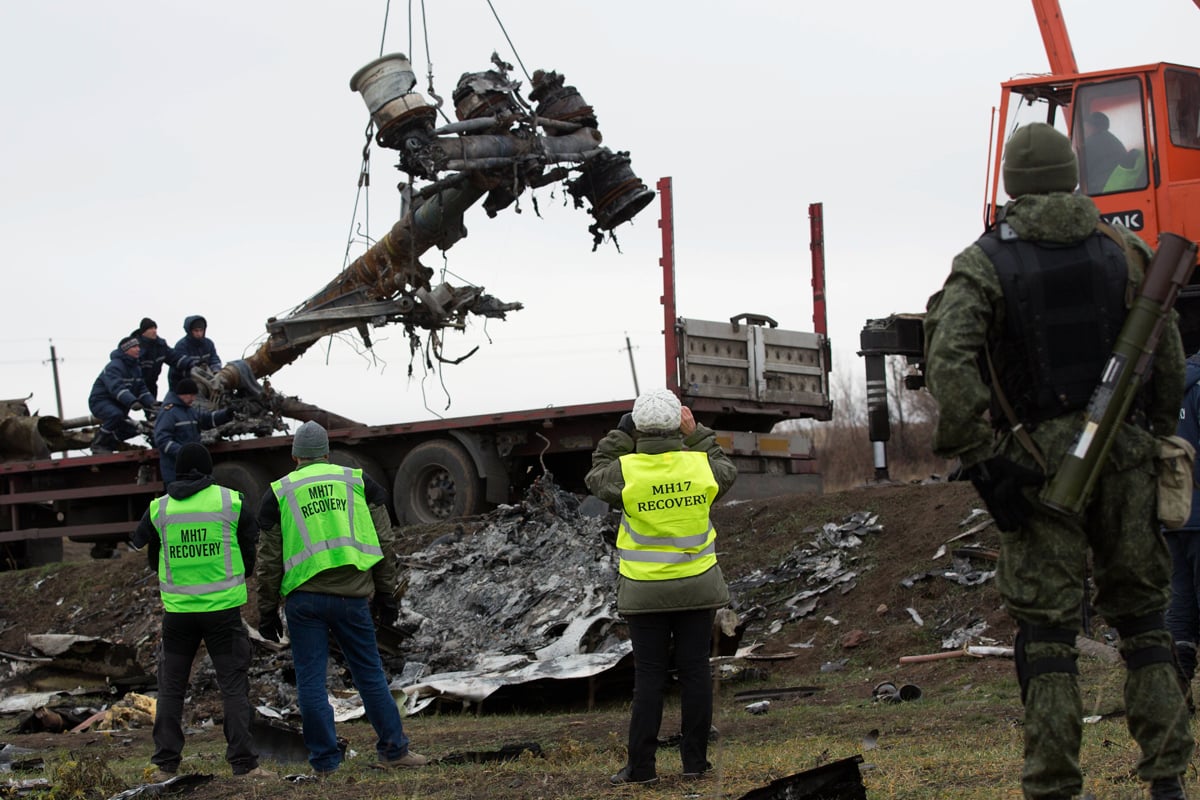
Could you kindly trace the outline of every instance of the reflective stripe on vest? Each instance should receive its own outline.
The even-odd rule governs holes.
[[[286,595],[323,570],[340,566],[353,566],[365,572],[382,559],[383,553],[367,507],[361,470],[318,462],[304,466],[271,485],[280,506],[284,564],[281,594]]]
[[[716,564],[715,547],[716,532],[709,517],[710,506],[719,491],[705,452],[672,451],[659,454],[628,454],[619,459],[625,484],[622,491],[623,513],[617,543],[621,575],[636,580],[670,580],[702,574]]]
[[[241,495],[221,486],[212,485],[187,498],[160,497],[151,505],[151,520],[159,534],[161,545],[159,561],[159,586],[164,608],[171,612],[197,612],[221,610],[242,605],[247,601],[244,567],[236,535],[242,500]]]

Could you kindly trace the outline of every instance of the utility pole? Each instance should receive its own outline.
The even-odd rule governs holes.
[[[631,370],[635,393],[635,397],[640,395],[636,370],[632,353],[632,347],[627,333],[625,336],[626,347],[624,349],[627,351]]]
[[[50,343],[50,361],[52,369],[57,409],[59,419],[63,419],[63,410],[59,377],[57,366],[58,360],[56,356],[56,350],[51,338]]]

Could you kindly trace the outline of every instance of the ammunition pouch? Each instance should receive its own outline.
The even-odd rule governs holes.
[[[1179,529],[1188,523],[1192,512],[1193,490],[1196,485],[1194,474],[1195,464],[1195,449],[1188,439],[1175,435],[1157,437],[1157,451],[1155,461],[1157,476],[1157,517],[1166,529]]]
[[[1086,407],[1126,317],[1127,261],[1123,248],[1098,230],[1077,244],[1061,245],[1020,240],[1005,223],[983,235],[976,243],[994,265],[1005,299],[1005,320],[1000,340],[990,345],[1003,390],[1020,421],[1032,429],[1038,422]],[[1000,428],[1009,424],[1000,407],[992,408],[991,419]]]
[[[1150,645],[1126,651],[1121,651],[1128,671],[1159,663],[1165,663],[1176,667],[1176,657],[1171,647],[1163,645]],[[1153,612],[1139,617],[1112,623],[1123,641],[1142,634],[1161,631],[1169,641],[1170,637],[1166,629],[1163,612]]]
[[[1047,627],[1019,621],[1014,650],[1014,659],[1021,692],[1021,701],[1025,702],[1029,683],[1033,678],[1043,674],[1060,673],[1079,675],[1074,650],[1070,656],[1044,657],[1029,662],[1025,649],[1029,643],[1051,643],[1062,644],[1074,649],[1077,633],[1075,629]]]

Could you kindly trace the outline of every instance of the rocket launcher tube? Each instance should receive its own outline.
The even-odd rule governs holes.
[[[1141,288],[1118,335],[1112,354],[1086,408],[1083,427],[1040,497],[1044,504],[1060,512],[1078,514],[1086,504],[1111,447],[1115,432],[1128,413],[1134,397],[1146,376],[1166,322],[1181,287],[1189,281],[1196,262],[1197,244],[1174,234],[1164,232],[1159,239],[1157,252],[1147,267]]]

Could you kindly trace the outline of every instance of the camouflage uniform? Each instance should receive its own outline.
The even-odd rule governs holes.
[[[1027,634],[1023,664],[1050,668],[1023,679],[1025,758],[1022,785],[1026,798],[1074,797],[1083,789],[1078,756],[1082,731],[1082,702],[1075,663],[1074,633],[1081,628],[1087,548],[1092,548],[1097,611],[1121,634],[1120,650],[1128,668],[1124,692],[1129,730],[1143,752],[1136,769],[1143,780],[1182,775],[1193,749],[1185,704],[1171,662],[1159,658],[1172,642],[1161,621],[1168,601],[1170,559],[1156,519],[1155,435],[1174,433],[1183,386],[1184,354],[1174,313],[1158,347],[1153,373],[1139,400],[1147,427],[1123,422],[1088,506],[1077,516],[1058,515],[1036,502],[1036,490],[1024,489],[1034,510],[1018,531],[1002,532],[998,586],[1008,611]],[[957,255],[944,288],[930,299],[925,324],[928,386],[941,406],[933,447],[941,457],[958,457],[966,468],[998,454],[1033,470],[1039,466],[1009,431],[996,436],[985,416],[991,397],[978,360],[984,346],[994,347],[1003,331],[1006,304],[994,265],[976,243]],[[1005,206],[1003,218],[1021,239],[1057,243],[1079,242],[1095,229],[1099,214],[1089,198],[1064,192],[1022,195]],[[1076,412],[1042,421],[1030,432],[1052,475],[1082,425],[1082,413]],[[1119,229],[1141,261],[1130,265],[1129,282],[1137,286],[1151,252],[1134,234]]]

